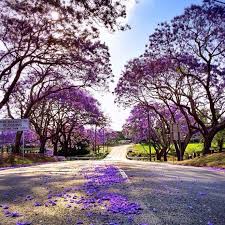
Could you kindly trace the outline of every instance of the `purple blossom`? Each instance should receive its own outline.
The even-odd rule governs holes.
[[[4,210],[3,213],[6,217],[10,217],[11,215],[10,211],[6,210]]]
[[[25,199],[25,201],[29,201],[33,200],[33,197],[31,195],[27,195]]]
[[[25,222],[17,222],[16,225],[31,225],[32,223],[27,221]]]
[[[17,212],[11,212],[10,215],[12,217],[20,217],[22,215]]]
[[[153,212],[157,212],[158,210],[155,208],[152,209]]]
[[[34,205],[36,207],[42,206],[43,205],[39,202],[35,202]]]
[[[7,205],[2,205],[2,208],[5,209],[9,209],[9,206]]]
[[[107,166],[105,167],[96,167],[92,173],[85,173],[85,177],[87,180],[86,184],[83,185],[83,187],[88,196],[92,196],[94,193],[95,198],[91,197],[85,198],[81,198],[77,203],[81,203],[85,206],[83,208],[89,207],[93,204],[98,203],[96,204],[102,205],[106,208],[108,212],[122,214],[126,215],[133,214],[139,214],[142,209],[139,204],[129,201],[126,196],[124,196],[118,193],[101,192],[99,188],[102,187],[106,188],[119,183],[124,183],[126,180],[121,175],[117,167],[111,166]]]
[[[45,205],[47,207],[51,206],[55,206],[56,205],[56,201],[54,200],[50,200],[46,202]]]
[[[205,192],[200,192],[202,191],[198,192],[198,195],[203,196],[207,195],[207,193]]]

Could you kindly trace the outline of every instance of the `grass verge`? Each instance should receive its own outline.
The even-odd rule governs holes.
[[[225,170],[225,153],[215,153],[213,154],[204,156],[195,158],[194,159],[186,160],[178,162],[179,161],[174,162],[174,164],[181,165],[189,166],[204,167],[206,166],[209,167],[224,168]]]
[[[37,154],[25,154],[25,156],[13,154],[3,153],[4,154],[0,154],[0,167],[7,167],[21,165],[28,165],[36,163],[49,162],[55,162],[56,160],[52,157],[48,157],[43,155]]]

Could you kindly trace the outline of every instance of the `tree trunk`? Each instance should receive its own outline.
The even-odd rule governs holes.
[[[100,145],[98,145],[98,155],[100,152]]]
[[[45,153],[45,149],[46,141],[48,141],[44,138],[40,138],[40,153],[43,154]]]
[[[63,145],[63,149],[64,155],[66,158],[68,155],[68,141],[64,141]]]
[[[20,148],[21,140],[23,132],[22,131],[18,131],[16,134],[15,145],[13,149],[13,153],[20,153]]]
[[[162,155],[160,154],[156,154],[156,159],[160,161],[161,161],[161,159]]]
[[[57,141],[53,143],[54,149],[54,155],[56,155],[57,157],[58,153],[58,141]]]
[[[212,141],[214,137],[214,135],[210,135],[212,134],[204,136],[204,145],[203,152],[204,156],[205,154],[209,154],[210,153],[210,149]]]
[[[181,142],[180,145],[181,145],[180,148],[180,159],[182,162],[184,158],[184,154],[186,147],[184,142]]]
[[[155,147],[156,157],[157,160],[161,161],[161,160],[163,154],[163,152],[158,149],[154,146]]]
[[[150,139],[148,144],[149,148],[149,161],[152,161],[152,157],[151,146]]]
[[[13,166],[15,163],[15,155],[12,153],[10,153],[9,160],[11,166]]]
[[[181,156],[179,147],[176,141],[174,141],[175,150],[176,152],[178,162],[179,161],[181,161]]]
[[[167,152],[165,151],[163,155],[165,163],[166,162],[168,161],[167,158]]]
[[[219,152],[222,152],[223,148],[223,144],[224,140],[222,139],[218,140],[218,143],[217,144],[219,148]]]

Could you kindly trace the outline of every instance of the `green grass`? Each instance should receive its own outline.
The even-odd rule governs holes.
[[[147,153],[145,152],[149,153],[149,145],[145,144],[141,145],[143,144],[137,144],[134,146],[134,150],[141,152],[145,153],[143,152]],[[153,146],[151,146],[151,149],[152,153],[155,153],[155,150]]]
[[[215,153],[213,154],[204,156],[195,158],[190,160],[186,160],[178,162],[176,160],[175,164],[190,166],[194,166],[201,167],[205,166],[221,168],[225,168],[225,153]]]
[[[135,144],[133,148],[133,151],[134,155],[148,156],[149,152],[149,146],[146,144],[140,145],[142,144]],[[203,143],[189,143],[187,147],[185,152],[188,154],[191,154],[195,152],[198,153],[202,152],[203,147]],[[152,155],[153,154],[155,154],[155,150],[153,146],[151,146]]]
[[[129,156],[133,156],[148,157],[149,155],[149,146],[146,144],[140,145],[142,144],[135,144],[133,147],[132,153],[131,151],[129,154]],[[155,150],[153,146],[151,146],[151,153],[154,154],[155,154]]]
[[[195,153],[193,152],[197,153],[201,153],[203,148],[203,143],[189,143],[186,149],[185,153],[190,154]],[[139,154],[144,155],[148,155],[149,153],[149,146],[146,144],[140,145],[142,144],[135,144],[133,148],[133,152],[138,155]],[[152,154],[155,154],[155,150],[154,147],[151,147]],[[217,146],[212,146],[215,147]]]
[[[186,153],[191,154],[195,152],[196,153],[201,153],[203,149],[203,143],[189,143],[185,151]]]

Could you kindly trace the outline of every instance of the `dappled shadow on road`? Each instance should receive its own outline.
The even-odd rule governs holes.
[[[139,225],[140,221],[145,222],[142,217],[142,211],[129,214],[126,215],[120,212],[116,212],[108,211],[106,206],[103,204],[109,204],[108,200],[101,203],[101,198],[96,196],[95,200],[91,207],[87,208],[83,207],[85,202],[82,196],[85,198],[85,192],[82,185],[84,181],[82,176],[79,174],[75,176],[74,174],[47,174],[47,175],[31,173],[24,173],[20,174],[10,174],[0,177],[1,187],[1,197],[0,204],[8,205],[10,211],[11,210],[21,213],[21,217],[17,218],[5,217],[3,209],[0,213],[1,221],[5,225],[15,224],[15,221],[31,221],[33,225],[43,225],[76,224],[92,224],[96,224],[100,225],[107,224],[118,224],[131,225],[129,224]],[[117,196],[126,196],[129,188],[129,183],[123,182],[121,183],[116,183],[108,186],[102,185],[96,194],[101,193],[104,197],[106,193],[113,193]],[[34,203],[37,202],[43,203],[38,207],[34,207]],[[63,194],[56,197],[55,193],[63,193]],[[48,200],[48,205],[42,204]],[[126,201],[133,201],[131,198]],[[106,182],[108,182],[108,178],[106,177]]]
[[[68,187],[73,187],[80,186],[83,182],[83,178],[77,173],[76,175],[75,173],[71,174],[71,171],[66,172],[64,169],[63,172],[54,172],[50,169],[48,173],[45,169],[44,175],[37,172],[27,173],[14,174],[10,173],[6,175],[0,175],[0,217],[1,219],[0,224],[5,225],[9,225],[16,224],[16,221],[27,220],[35,221],[33,224],[68,224],[61,220],[60,219],[60,223],[55,223],[60,216],[59,211],[53,209],[48,211],[49,205],[44,205],[51,197],[52,193],[56,194],[62,192]],[[7,211],[12,212],[18,212],[23,216],[16,218],[7,217]],[[40,203],[43,205],[40,207],[35,207],[35,203]]]
[[[139,200],[145,209],[145,215],[151,223],[149,224],[175,224],[179,225],[184,224],[194,224],[205,225],[210,223],[220,225],[224,224],[225,218],[224,212],[225,204],[225,174],[207,170],[205,169],[201,169],[182,167],[175,167],[163,165],[156,166],[147,164],[127,165],[121,165],[120,166],[126,173],[130,179],[130,188],[128,192],[129,198]],[[151,218],[149,217],[149,213],[151,214]]]
[[[46,173],[46,175],[35,173],[25,173],[23,174],[10,174],[6,176],[0,176],[0,202],[6,201],[9,202],[14,202],[15,198],[18,197],[35,194],[39,197],[35,190],[39,188],[43,191],[39,194],[42,195],[44,191],[45,192],[47,193],[52,187],[55,191],[59,191],[67,185],[68,185],[72,183],[78,183],[82,182],[81,178],[74,175],[73,176],[69,174],[61,173],[55,173],[57,174],[50,173]]]
[[[142,208],[140,213],[128,215],[117,213],[108,212],[105,207],[96,201],[90,208],[86,208],[77,202],[70,204],[73,199],[74,195],[80,198],[85,195],[84,191],[79,188],[84,182],[84,178],[74,167],[67,164],[61,166],[57,170],[44,166],[38,171],[23,172],[23,170],[8,171],[6,175],[0,175],[0,204],[8,205],[11,210],[20,212],[23,216],[18,218],[9,218],[4,215],[4,211],[0,208],[0,225],[11,225],[17,223],[14,221],[32,221],[32,225],[45,225],[76,224],[81,221],[84,224],[106,225],[110,224],[129,225],[151,224],[156,225],[172,224],[175,225],[187,225],[192,224],[205,225],[209,222],[215,225],[223,225],[225,218],[224,212],[225,204],[225,174],[223,173],[190,167],[174,166],[165,164],[138,163],[120,163],[115,164],[128,174],[129,181],[110,186],[107,191],[125,196],[131,202],[139,203]],[[52,193],[62,193],[67,188],[66,197],[52,198]],[[34,202],[40,202],[43,204],[39,207],[34,207]],[[99,165],[110,165],[110,163],[105,163],[99,162]],[[50,201],[57,199],[56,205]],[[48,200],[52,204],[44,205]],[[101,192],[106,192],[104,185]],[[71,186],[76,188],[70,191]]]

